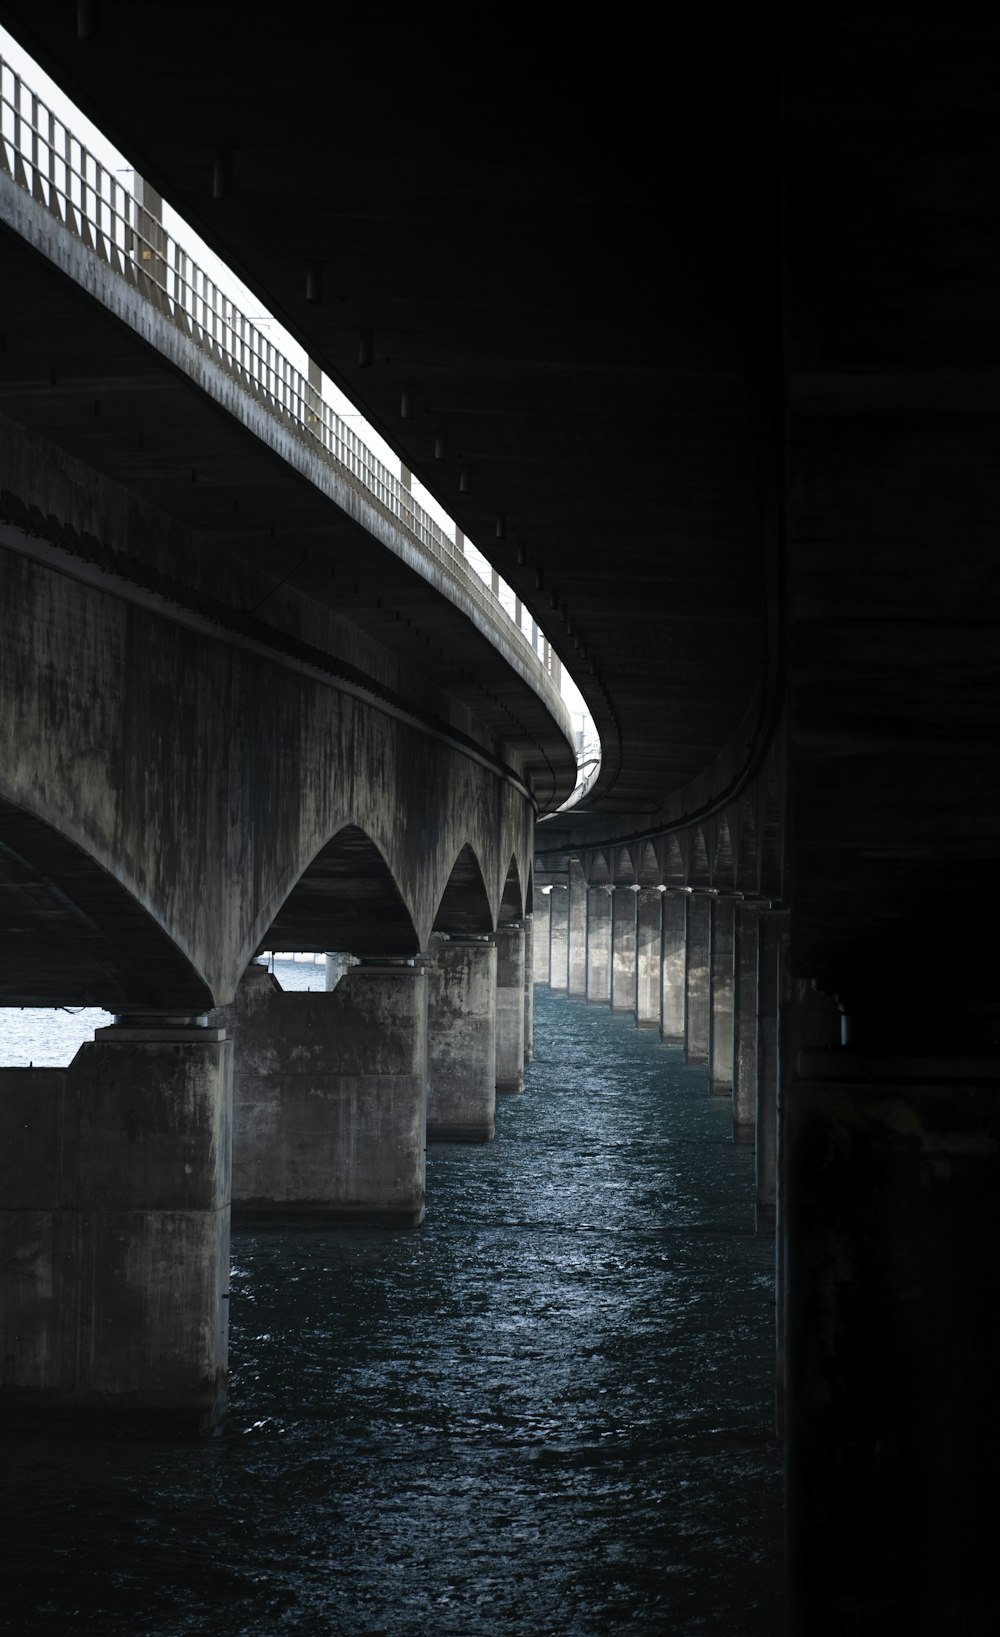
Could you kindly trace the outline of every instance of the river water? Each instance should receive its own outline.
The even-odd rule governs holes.
[[[704,1071],[685,1068],[681,1054],[624,1020],[536,990],[536,1053],[525,1096],[502,1101],[494,1144],[428,1148],[428,1219],[418,1231],[236,1232],[233,1242],[230,1416],[218,1439],[164,1442],[36,1435],[13,1438],[3,1456],[5,1590],[1,1629],[27,1633],[270,1634],[568,1637],[613,1633],[773,1637],[780,1631],[780,1458],[772,1436],[773,1282],[771,1246],[753,1236],[753,1154],[731,1144],[729,1107],[706,1094]],[[285,985],[322,987],[322,972],[278,965]]]

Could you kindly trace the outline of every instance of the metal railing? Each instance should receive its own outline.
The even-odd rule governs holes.
[[[547,640],[535,625],[540,651],[492,589],[476,573],[458,546],[322,397],[321,392],[238,307],[112,169],[103,164],[0,55],[0,168],[118,275],[122,277],[256,398],[436,562],[500,632],[514,633],[524,655],[558,686],[560,668]]]

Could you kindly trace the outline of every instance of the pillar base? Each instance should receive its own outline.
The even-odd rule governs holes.
[[[636,1027],[643,1030],[658,1030],[658,1022],[654,1019],[646,1018],[636,1019]]]
[[[753,1147],[755,1140],[755,1126],[751,1123],[743,1123],[733,1120],[733,1142],[738,1146],[744,1146]]]
[[[496,1092],[498,1096],[504,1096],[522,1094],[526,1088],[523,1074],[517,1077],[509,1078],[496,1082]]]
[[[145,1026],[102,1029],[65,1070],[0,1070],[2,1209],[0,1213],[0,1407],[7,1416],[72,1425],[101,1423],[188,1433],[212,1430],[224,1416],[228,1386],[230,1048],[221,1029]]]
[[[352,966],[332,993],[284,992],[261,966],[248,968],[233,1006],[223,1014],[234,1038],[233,1212],[237,1223],[276,1226],[335,1225],[418,1226],[424,1217],[427,1074],[427,979],[422,967],[404,966]]]

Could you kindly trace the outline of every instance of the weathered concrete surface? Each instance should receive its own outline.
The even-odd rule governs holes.
[[[627,887],[617,887],[612,898],[611,1009],[615,1012],[634,1014],[636,1001],[636,904],[637,894]]]
[[[733,899],[718,898],[712,904],[711,954],[711,1009],[709,1055],[709,1083],[712,1094],[732,1096],[734,1080],[734,1040],[735,924],[736,905]]]
[[[754,904],[740,904],[736,913],[734,996],[735,1039],[733,1090],[733,1117],[734,1141],[740,1144],[753,1144],[755,1131],[757,1066],[758,958],[761,910]]]
[[[588,1003],[610,1006],[611,996],[612,950],[612,889],[604,885],[588,889],[586,999]]]
[[[230,1191],[231,1048],[220,1029],[103,1028],[65,1070],[0,1069],[0,1186],[2,1382],[0,1408],[62,1418],[116,1417],[198,1431],[215,1424],[226,1408]]]
[[[496,1063],[495,1082],[497,1094],[516,1094],[524,1091],[524,978],[525,942],[523,925],[498,927],[496,935]]]
[[[550,907],[550,965],[549,986],[555,992],[566,992],[568,984],[568,925],[569,893],[565,886],[557,884],[548,895]]]
[[[233,1005],[220,1011],[234,1042],[233,1208],[236,1220],[267,1223],[346,1222],[415,1226],[424,1218],[427,1087],[427,977],[419,965],[352,967],[332,993],[284,992],[265,969],[255,964],[248,968]]]
[[[536,890],[533,914],[534,923],[533,944],[533,979],[535,983],[548,986],[550,978],[550,936],[551,896]]]
[[[332,925],[322,864],[335,837],[355,830],[368,842],[401,905],[415,948],[425,948],[458,853],[467,845],[475,854],[496,917],[513,854],[522,880],[529,876],[534,815],[522,788],[466,732],[472,721],[440,695],[331,611],[282,593],[267,601],[266,652],[241,647],[249,611],[274,585],[200,542],[190,531],[54,448],[4,426],[5,481],[34,500],[43,525],[103,542],[108,568],[93,585],[21,552],[0,550],[7,635],[0,660],[0,836],[7,850],[0,875],[12,894],[23,933],[18,959],[0,971],[5,1001],[201,1008],[231,999],[241,972],[278,917],[294,910],[312,940],[278,947],[340,947],[370,954],[352,938],[378,935],[379,916],[353,914]],[[170,597],[175,583],[213,616],[200,629],[185,623]],[[335,685],[346,665],[359,675],[372,677],[368,698]],[[148,581],[144,604],[115,593],[134,572]],[[429,716],[426,725],[393,713],[403,695]],[[311,669],[296,658],[299,649],[320,657]]]
[[[535,978],[534,973],[534,944],[535,930],[534,913],[528,913],[525,918],[524,926],[525,938],[524,969],[524,1063],[526,1067],[533,1061],[533,1026],[534,1014],[533,995]]]
[[[663,903],[661,979],[662,983],[661,1016],[661,1039],[668,1044],[683,1044],[684,1038],[686,1003],[685,965],[687,906],[687,895],[681,892],[666,892]]]
[[[659,1028],[662,984],[660,966],[662,955],[662,894],[658,888],[643,887],[637,896],[636,959],[636,1024],[643,1028]]]
[[[567,925],[567,991],[570,997],[584,998],[586,991],[587,925],[587,886],[580,864],[575,860],[571,860],[569,866]]]
[[[788,913],[767,912],[761,915],[758,974],[757,1067],[755,1117],[756,1223],[758,1234],[773,1234],[776,1226],[777,1178],[778,1096],[781,1039],[779,1009],[782,961],[788,938]]]
[[[785,1258],[787,1504],[792,1631],[828,1637],[847,1631],[970,1633],[980,1637],[996,1627],[995,1527],[988,1503],[1000,1457],[997,1417],[982,1412],[995,1398],[1000,1332],[1000,1123],[996,1093],[1000,1059],[870,1056],[834,1050],[801,1054],[798,1074],[782,1100],[782,1236]]]
[[[428,994],[427,1048],[428,1072],[426,1137],[430,1141],[488,1141],[494,1137],[497,987],[497,953],[494,940],[451,940],[446,942],[435,939],[426,966]]]
[[[689,896],[687,911],[685,955],[685,1021],[684,1038],[686,1061],[691,1064],[707,1064],[709,1051],[711,970],[711,899],[706,895],[697,893]]]

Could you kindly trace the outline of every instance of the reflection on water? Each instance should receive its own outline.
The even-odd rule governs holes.
[[[537,992],[536,1058],[525,1095],[501,1103],[496,1142],[485,1146],[432,1145],[428,1154],[428,1219],[419,1231],[252,1232],[234,1235],[231,1409],[227,1433],[216,1441],[158,1445],[95,1438],[22,1440],[6,1457],[7,1629],[46,1633],[334,1633],[346,1637],[626,1632],[772,1637],[779,1631],[779,1459],[771,1434],[773,1290],[770,1249],[752,1236],[752,1154],[730,1144],[727,1105],[706,1095],[704,1074],[622,1019]]]

